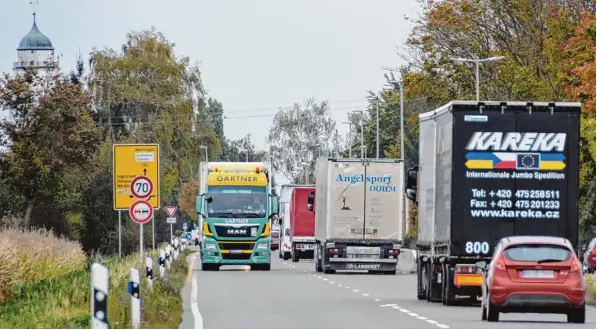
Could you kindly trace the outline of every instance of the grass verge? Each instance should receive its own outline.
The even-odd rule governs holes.
[[[596,290],[595,275],[587,274],[589,275],[585,275],[586,283],[586,304],[593,305],[593,307],[596,303]]]
[[[92,261],[75,262],[76,267],[69,268],[64,266],[62,274],[58,274],[55,270],[43,272],[29,253],[21,252],[28,256],[30,267],[38,272],[33,276],[22,272],[22,267],[16,275],[4,266],[4,274],[11,274],[11,282],[5,281],[3,292],[7,292],[3,303],[0,303],[0,328],[89,328],[90,314],[89,290],[90,286],[90,265]],[[158,267],[154,269],[154,284],[152,289],[148,288],[146,279],[142,281],[141,290],[143,317],[142,328],[177,328],[182,318],[182,300],[181,293],[188,270],[186,257],[191,251],[187,250],[182,252],[164,277],[160,278]],[[123,258],[111,257],[99,261],[110,269],[110,290],[108,298],[108,320],[111,328],[131,328],[130,313],[131,298],[127,291],[127,287],[131,267],[139,267],[140,255],[134,255]],[[152,255],[155,266],[157,259],[157,250]],[[46,262],[42,265],[53,266],[52,262]],[[141,271],[143,279],[145,274],[144,267]],[[24,280],[17,280],[20,276]],[[62,243],[70,243],[63,240]]]

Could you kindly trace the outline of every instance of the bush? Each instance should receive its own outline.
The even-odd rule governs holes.
[[[177,328],[182,319],[182,301],[181,292],[188,270],[186,260],[189,250],[183,252],[163,278],[159,278],[159,270],[155,262],[159,249],[150,253],[154,260],[154,288],[149,290],[145,276],[145,267],[140,267],[140,259],[138,254],[121,258],[117,257],[104,258],[96,256],[87,261],[84,255],[80,258],[78,254],[71,252],[63,255],[71,258],[50,258],[43,254],[39,248],[30,247],[35,253],[27,253],[27,244],[23,243],[13,250],[18,255],[28,255],[25,259],[30,266],[11,268],[3,260],[0,269],[13,280],[5,281],[6,292],[11,292],[10,296],[6,295],[4,304],[0,304],[0,328],[89,328],[90,310],[89,292],[90,280],[90,266],[92,262],[100,262],[110,270],[110,290],[108,300],[108,319],[111,328],[131,328],[130,313],[130,304],[131,298],[127,291],[127,284],[130,278],[130,267],[141,268],[140,273],[142,278],[141,293],[143,309],[143,321],[142,328]],[[8,258],[2,245],[9,241],[2,235],[10,236],[14,243],[15,237],[20,237],[23,241],[36,245],[33,241],[41,236],[40,242],[46,242],[47,255],[52,255],[52,251],[60,249],[50,244],[73,248],[77,244],[54,238],[51,233],[16,231],[0,231],[0,257]],[[42,263],[35,262],[35,256],[41,257]],[[16,266],[17,262],[9,258],[12,266]],[[45,270],[39,265],[45,265],[51,269]],[[55,260],[56,265],[52,265],[48,260]],[[24,273],[23,269],[35,274]],[[63,270],[60,274],[57,269]]]

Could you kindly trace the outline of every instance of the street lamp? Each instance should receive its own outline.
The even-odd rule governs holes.
[[[371,99],[375,99],[376,101],[376,158],[379,159],[379,109],[380,97],[377,95],[373,96],[375,97],[371,97]]]
[[[388,82],[394,86],[398,86],[399,87],[400,95],[400,135],[401,142],[400,151],[400,157],[404,162],[404,124],[403,112],[404,106],[403,99],[403,83],[400,79],[400,81],[395,80],[391,80]]]
[[[482,62],[488,62],[497,61],[505,58],[503,57],[505,56],[499,56],[497,57],[492,57],[481,59],[456,58],[451,58],[451,60],[462,63],[465,62],[474,62],[476,66],[475,70],[476,88],[476,99],[478,103],[480,97],[479,94],[479,64]]]

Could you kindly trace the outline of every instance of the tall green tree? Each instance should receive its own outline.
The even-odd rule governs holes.
[[[47,80],[40,77],[33,71],[28,71],[23,75],[12,77],[6,74],[0,81],[0,107],[9,110],[14,120],[3,120],[0,126],[4,140],[4,145],[9,151],[2,156],[2,173],[6,182],[22,195],[25,201],[24,226],[32,225],[32,215],[36,207],[48,201],[48,197],[55,198],[54,188],[61,187],[72,173],[83,174],[90,161],[89,156],[97,150],[100,136],[92,119],[89,95],[63,77],[53,80],[48,90]],[[44,225],[41,216],[35,224]],[[84,181],[84,174],[79,180]]]

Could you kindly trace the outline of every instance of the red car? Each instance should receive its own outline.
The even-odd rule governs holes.
[[[476,265],[486,270],[482,287],[483,296],[481,304],[482,308],[482,320],[493,322],[499,321],[499,313],[548,313],[567,314],[568,323],[585,323],[585,296],[586,286],[581,264],[570,241],[564,238],[544,236],[514,236],[504,238],[497,244],[491,261],[488,266],[483,260]]]

